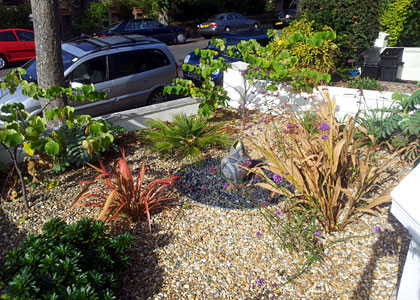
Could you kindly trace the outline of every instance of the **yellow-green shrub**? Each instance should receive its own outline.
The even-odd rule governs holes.
[[[326,73],[330,73],[334,68],[340,53],[338,47],[333,41],[335,38],[335,34],[333,30],[325,25],[322,32],[316,32],[313,28],[314,21],[310,22],[304,19],[302,19],[293,23],[287,28],[284,29],[281,37],[272,42],[272,53],[275,59],[283,50],[287,50],[292,55],[298,57],[298,65],[301,67],[310,68],[319,72]]]
[[[388,46],[393,46],[397,45],[400,39],[400,36],[403,31],[405,26],[407,22],[407,16],[409,12],[413,7],[414,3],[418,1],[414,0],[389,0],[384,6],[380,19],[382,30],[389,34],[388,41]]]

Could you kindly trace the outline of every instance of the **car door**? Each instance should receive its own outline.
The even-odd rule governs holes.
[[[28,60],[32,58],[36,55],[35,53],[35,49],[34,34],[33,32],[25,30],[15,30],[15,32],[19,40],[22,53],[21,54],[21,58],[25,60]]]
[[[250,25],[248,24],[246,19],[242,14],[236,13],[235,12],[235,17],[237,26],[237,30],[245,30],[249,29]]]
[[[115,110],[115,99],[113,91],[112,82],[109,78],[108,64],[106,55],[101,55],[96,57],[81,61],[73,66],[69,73],[66,77],[72,87],[79,87],[82,85],[93,83],[96,91],[101,91],[107,93],[107,97],[105,100],[97,101],[71,102],[70,104],[75,107],[76,114],[89,114],[93,116],[97,116],[114,112]]]
[[[0,32],[0,50],[3,55],[6,56],[7,61],[9,62],[13,61],[20,60],[21,50],[20,44],[12,30],[6,30],[8,31],[4,31]]]
[[[176,70],[171,68],[170,62],[167,56],[159,49],[136,49],[136,50],[114,53],[110,55],[110,77],[113,81],[114,93],[114,97],[118,99],[117,104],[118,110],[124,110],[146,105],[150,94],[157,88],[170,83],[175,78]]]
[[[226,21],[225,29],[228,25],[232,31],[237,31],[239,28],[235,18],[233,14],[228,14],[224,16]]]
[[[149,36],[151,36],[163,42],[167,43],[171,42],[175,40],[175,34],[174,29],[173,29],[169,26],[165,26],[159,22],[152,20],[145,20],[146,26],[149,32]]]

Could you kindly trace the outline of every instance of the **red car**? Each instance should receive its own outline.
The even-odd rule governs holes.
[[[36,55],[35,52],[34,31],[23,29],[4,29],[0,31],[0,69],[4,69],[9,63],[28,60],[32,58]]]

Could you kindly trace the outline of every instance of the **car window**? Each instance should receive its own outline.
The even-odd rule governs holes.
[[[126,30],[136,30],[145,29],[146,27],[143,21],[138,21],[134,20],[127,23]]]
[[[115,79],[143,72],[147,70],[147,64],[144,58],[143,50],[137,50],[135,51],[129,51],[112,54],[110,57],[111,70],[110,75],[110,79]]]
[[[26,31],[16,30],[16,33],[20,41],[34,41],[34,34],[32,32]]]
[[[230,20],[228,21],[233,20],[235,19],[234,16],[235,15],[230,14],[226,16],[226,20]]]
[[[161,51],[157,49],[148,49],[150,50],[145,50],[145,52],[147,63],[147,70],[150,70],[171,64],[167,56]]]
[[[6,31],[4,32],[0,32],[0,41],[17,41],[16,37],[15,36],[12,31]]]
[[[88,84],[92,83],[95,84],[103,82],[107,80],[106,63],[106,55],[97,57],[82,63],[73,70],[70,76],[70,82],[76,82],[84,84]]]
[[[216,20],[224,20],[225,15],[224,17],[224,15],[220,15],[216,17]]]
[[[245,18],[242,14],[238,13],[236,13],[235,16],[236,19],[240,20],[244,20]]]
[[[160,27],[159,26],[159,22],[151,20],[146,20],[145,22],[147,27],[150,28]]]

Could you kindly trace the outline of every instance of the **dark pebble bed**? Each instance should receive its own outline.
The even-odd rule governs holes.
[[[248,186],[249,181],[245,182],[241,185],[229,183],[222,175],[220,169],[221,157],[216,158],[207,158],[184,168],[177,172],[176,176],[181,176],[178,180],[177,187],[180,192],[194,201],[204,204],[229,209],[234,209],[257,208],[263,205],[268,205],[278,203],[282,197],[278,195],[271,199],[271,192],[255,185]],[[260,177],[252,181],[255,182],[263,182],[263,179]]]

